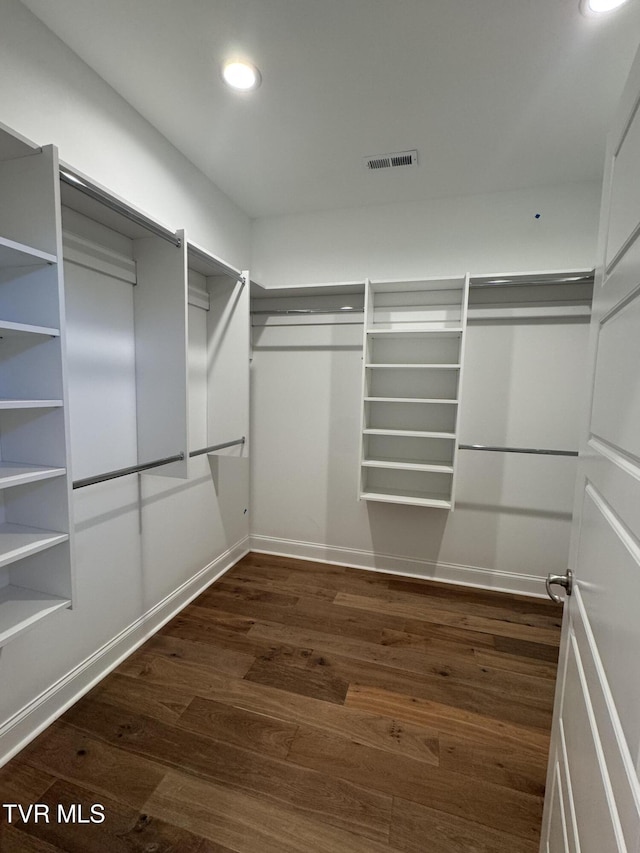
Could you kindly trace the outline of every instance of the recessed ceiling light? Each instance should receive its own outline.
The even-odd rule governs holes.
[[[261,75],[257,67],[245,61],[234,60],[226,63],[223,67],[222,72],[223,78],[227,85],[235,90],[245,92],[251,91],[257,89],[261,83]]]
[[[580,0],[580,10],[585,16],[592,17],[602,15],[614,10],[624,4],[628,0]]]

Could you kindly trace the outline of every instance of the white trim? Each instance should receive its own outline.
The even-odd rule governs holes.
[[[616,799],[609,774],[603,746],[589,690],[589,684],[582,661],[577,637],[574,632],[570,638],[570,654],[573,658],[577,675],[579,690],[587,719],[587,725],[590,732],[590,741],[594,749],[596,762],[598,767],[597,774],[600,778],[604,792],[607,809],[616,843],[616,853],[627,853],[623,832],[616,804]],[[637,838],[637,832],[633,832],[634,838]]]
[[[593,433],[588,442],[588,446],[607,459],[628,475],[635,478],[636,480],[640,480],[640,466],[636,460],[619,447],[611,444]]]
[[[188,289],[188,304],[202,309],[208,311],[210,310],[210,297],[208,291],[202,289],[195,286],[196,285],[189,284]]]
[[[249,552],[249,539],[245,538],[202,569],[70,671],[0,726],[0,768],[57,718],[203,591],[207,587],[230,569]]]
[[[63,233],[63,257],[65,262],[72,263],[98,272],[133,285],[136,285],[136,265],[134,260],[119,253],[69,231],[65,229]]]
[[[552,305],[529,304],[524,306],[511,305],[507,306],[493,305],[473,305],[469,307],[468,316],[468,324],[475,322],[480,323],[494,320],[541,319],[584,318],[587,323],[591,315],[591,307],[589,303],[575,303]]]
[[[326,545],[255,535],[250,536],[251,552],[289,557],[405,576],[498,591],[545,598],[544,578],[532,575],[510,573],[486,568],[438,562],[422,561],[410,558]]]
[[[633,533],[591,482],[588,482],[585,491],[585,495],[589,497],[617,538],[629,553],[636,564],[640,566],[640,547]]]
[[[336,311],[332,313],[319,315],[306,315],[302,314],[294,315],[261,315],[251,314],[251,323],[252,327],[257,328],[287,326],[326,325],[363,325],[363,319],[359,317],[354,320],[354,313],[341,314]]]
[[[595,740],[600,747],[599,757],[604,768],[603,774],[608,785],[613,774],[616,780],[615,795],[607,789],[613,803],[609,809],[617,816],[622,810],[624,831],[627,841],[637,838],[640,825],[640,782],[616,706],[590,623],[588,613],[578,584],[574,591],[571,607],[571,622],[577,658],[583,673],[588,667],[589,677],[583,679],[583,689],[587,705],[591,712]],[[607,752],[603,752],[603,744],[607,744]],[[619,809],[615,804],[616,799]]]

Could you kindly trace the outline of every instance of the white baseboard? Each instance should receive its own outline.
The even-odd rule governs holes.
[[[430,580],[537,597],[546,597],[543,578],[539,576],[511,573],[479,567],[445,563],[437,563],[398,556],[378,554],[372,552],[256,535],[251,535],[251,551],[279,556],[292,557],[317,562],[321,562]]]
[[[248,536],[205,567],[69,672],[9,719],[0,728],[0,767],[9,760],[73,704],[212,583],[235,565],[250,550]]]

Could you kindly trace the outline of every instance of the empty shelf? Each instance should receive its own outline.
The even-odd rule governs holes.
[[[21,525],[8,523],[0,524],[0,567],[14,562],[59,544],[68,540],[69,534]]]
[[[444,462],[432,461],[434,462],[421,461],[386,459],[366,459],[362,461],[362,467],[383,468],[395,470],[407,470],[444,473],[453,474],[453,466]]]
[[[57,337],[60,333],[58,329],[54,328],[46,327],[14,322],[5,320],[0,320],[0,338],[29,335],[41,335],[51,337]]]
[[[446,370],[460,369],[460,364],[456,363],[446,363],[448,364],[432,363],[427,364],[421,363],[377,363],[367,362],[364,367],[378,369],[448,369]]]
[[[39,466],[8,462],[0,462],[0,489],[6,488],[38,481],[64,475],[67,472],[65,468]]]
[[[361,498],[365,500],[370,500],[413,505],[446,509],[451,509],[452,505],[451,500],[442,495],[434,494],[430,494],[423,492],[407,493],[401,490],[391,489],[368,488],[361,493]]]
[[[404,339],[409,338],[423,338],[430,335],[437,335],[441,337],[458,337],[463,331],[462,327],[458,324],[447,325],[445,324],[431,326],[427,323],[422,324],[414,323],[408,323],[403,328],[401,324],[396,324],[390,325],[386,323],[384,328],[368,327],[366,334],[370,337],[384,337],[393,336]]]
[[[42,408],[55,408],[63,406],[63,400],[54,400],[12,399],[0,399],[0,409],[19,409]]]
[[[390,321],[386,319],[375,322],[367,327],[367,335],[380,336],[391,335],[406,338],[414,337],[420,334],[424,337],[431,336],[440,338],[447,337],[454,337],[461,338],[463,330],[459,320],[450,323],[438,320],[422,320],[404,321],[400,320]]]
[[[454,276],[452,277],[414,279],[374,280],[370,282],[371,290],[374,293],[380,293],[387,294],[399,292],[401,293],[414,292],[423,293],[437,291],[458,291],[462,292],[465,284],[464,278]]]
[[[440,404],[457,405],[458,400],[454,399],[428,398],[406,397],[364,397],[365,402],[417,403],[430,404]]]
[[[11,585],[0,588],[0,647],[29,628],[41,619],[58,610],[67,608],[72,604],[69,600],[60,598],[26,588]]]
[[[455,433],[427,431],[398,430],[367,428],[362,432],[367,435],[381,435],[403,437],[438,438],[443,439],[455,440],[456,436]]]
[[[58,261],[55,256],[26,245],[13,241],[7,238],[0,237],[0,267],[5,268],[40,265],[45,264],[54,264]]]

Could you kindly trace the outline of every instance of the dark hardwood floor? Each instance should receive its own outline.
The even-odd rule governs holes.
[[[562,611],[550,602],[251,553],[58,720],[0,772],[0,802],[49,804],[51,821],[0,821],[0,849],[5,853],[125,853],[514,853],[537,853]],[[82,817],[89,821],[91,805],[102,804],[106,818],[102,823],[66,824],[56,819],[58,805],[80,804]]]

